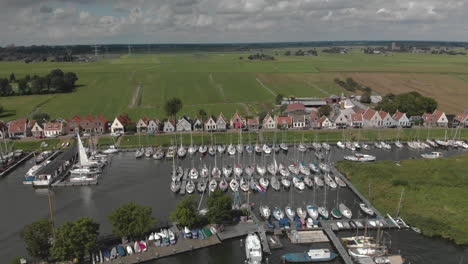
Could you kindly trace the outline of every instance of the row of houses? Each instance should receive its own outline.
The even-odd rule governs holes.
[[[268,113],[262,120],[258,117],[248,118],[243,117],[237,112],[228,120],[222,113],[217,116],[209,116],[205,121],[199,118],[191,119],[185,115],[176,120],[169,119],[164,121],[143,117],[136,122],[123,115],[117,117],[111,122],[101,115],[95,117],[88,115],[83,117],[75,116],[70,119],[59,119],[53,122],[38,122],[24,118],[15,120],[8,123],[0,122],[0,138],[13,137],[53,137],[66,134],[86,133],[93,134],[103,134],[107,133],[122,134],[131,130],[130,126],[136,128],[136,132],[152,134],[157,133],[183,132],[192,131],[225,131],[229,129],[263,130],[284,129],[314,129],[357,128],[378,128],[409,127],[418,121],[428,127],[448,127],[449,120],[444,112],[436,110],[432,113],[426,113],[419,117],[408,117],[403,111],[390,114],[384,111],[377,111],[370,108],[365,109],[353,108],[341,109],[331,116],[319,116],[318,111],[307,111],[303,105],[296,103],[289,105],[281,116]],[[453,126],[468,127],[468,114],[460,113],[453,118],[452,122]]]

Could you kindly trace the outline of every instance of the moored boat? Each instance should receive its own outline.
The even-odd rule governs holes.
[[[334,259],[338,256],[336,253],[332,253],[329,249],[310,249],[310,250],[304,253],[291,253],[285,254],[281,257],[287,262],[294,262],[292,263],[298,262],[302,263],[309,262],[321,262],[330,261]]]
[[[262,261],[263,256],[262,253],[262,249],[260,240],[258,236],[254,233],[251,233],[246,237],[245,242],[246,258],[248,259],[245,261],[249,264],[260,264]]]

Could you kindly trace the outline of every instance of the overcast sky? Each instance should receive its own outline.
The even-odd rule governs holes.
[[[19,45],[50,44],[151,43],[183,43],[309,41],[334,40],[423,40],[468,41],[468,0],[417,0],[413,1],[399,0],[0,0],[0,45],[14,44]]]

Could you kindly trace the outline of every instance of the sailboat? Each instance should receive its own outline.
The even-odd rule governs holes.
[[[288,218],[292,221],[294,221],[294,217],[295,219],[296,214],[293,208],[289,206],[286,206],[285,209],[285,213]]]
[[[305,176],[304,179],[304,183],[310,188],[314,187],[313,186],[313,181],[311,177],[312,176]]]
[[[322,144],[322,148],[326,150],[327,151],[328,151],[332,148],[331,147],[328,143],[324,142]]]
[[[293,184],[299,191],[303,191],[305,189],[305,185],[301,178],[298,176],[294,176],[293,179]]]
[[[209,171],[206,165],[204,164],[200,171],[200,176],[203,178],[205,178],[209,176]]]
[[[314,178],[314,182],[316,186],[323,187],[324,185],[324,183],[321,177],[317,175],[315,175]]]
[[[232,179],[229,184],[230,187],[233,192],[237,192],[239,188],[239,184],[237,180],[236,179]]]
[[[202,179],[203,180],[198,181],[197,186],[197,188],[200,193],[204,193],[207,187],[207,183],[206,180]]]
[[[339,210],[342,214],[345,217],[349,219],[351,219],[352,215],[352,213],[350,209],[345,205],[342,203],[340,203],[339,206]]]
[[[239,186],[241,190],[245,191],[243,192],[248,192],[249,190],[249,185],[247,181],[242,177],[240,180]]]
[[[197,179],[199,175],[199,174],[196,168],[194,167],[193,166],[191,170],[190,168],[189,177],[192,179]]]
[[[284,218],[284,213],[280,208],[276,207],[275,208],[273,211],[273,217],[278,221]]]
[[[164,156],[164,151],[160,146],[158,149],[157,147],[155,154],[154,153],[153,158],[157,160],[161,160]]]
[[[218,186],[217,181],[215,179],[211,179],[213,180],[210,180],[209,184],[208,188],[209,186],[209,191],[212,192],[214,192]]]
[[[232,156],[236,154],[236,148],[231,144],[230,144],[227,149],[228,154]]]
[[[186,185],[186,192],[189,194],[193,193],[195,189],[195,185],[193,181],[191,180],[189,180]]]
[[[276,176],[272,176],[270,182],[271,187],[275,190],[278,191],[280,190],[280,183]]]
[[[144,149],[141,147],[140,138],[140,133],[138,136],[139,140],[139,144],[140,148],[136,150],[135,154],[135,158],[139,158],[143,157],[144,153]]]
[[[231,176],[233,170],[232,166],[228,165],[227,166],[223,166],[223,175],[228,178]]]
[[[260,215],[266,220],[268,220],[269,219],[271,215],[271,211],[269,207],[266,205],[261,205],[260,208]]]
[[[153,154],[153,148],[151,147],[146,147],[144,151],[145,158],[146,157],[151,157]]]
[[[181,186],[181,182],[179,181],[171,181],[171,183],[170,187],[171,191],[175,193],[179,191]]]
[[[191,155],[195,154],[197,150],[197,149],[193,144],[193,140],[192,133],[190,133],[190,145],[188,149],[188,154]]]
[[[255,171],[255,167],[252,165],[248,165],[245,169],[245,174],[246,172],[247,176],[251,177]]]
[[[298,207],[296,210],[297,215],[301,220],[305,220],[307,216],[307,211],[302,208],[303,207]]]
[[[282,176],[286,177],[290,175],[290,172],[286,166],[282,163],[280,163],[279,167],[279,171]]]
[[[269,180],[267,178],[263,177],[261,177],[259,181],[259,183],[266,191],[269,185]]]
[[[306,208],[307,208],[307,212],[309,215],[313,220],[317,220],[319,215],[318,210],[315,206],[309,205],[307,205]]]
[[[218,145],[217,149],[220,154],[224,153],[226,149],[226,146],[223,144],[219,145]]]
[[[78,163],[73,166],[70,171],[70,181],[79,181],[83,180],[92,179],[99,173],[101,172],[99,162],[93,162],[89,160],[86,152],[83,146],[79,133],[77,137],[78,145],[78,153],[79,159]]]
[[[304,175],[309,176],[311,172],[309,167],[307,166],[305,162],[300,162],[299,164],[299,168],[300,172]]]
[[[291,182],[289,178],[290,177],[285,177],[284,175],[281,179],[281,183],[286,189],[290,188],[291,184]]]
[[[186,148],[182,145],[182,137],[181,140],[181,144],[177,151],[178,157],[181,158],[185,157],[185,156],[187,152]]]
[[[228,183],[227,183],[226,179],[223,178],[219,183],[219,186],[222,191],[226,191],[228,187]]]
[[[242,175],[243,169],[242,170],[242,165],[238,164],[237,163],[234,167],[234,174],[236,177],[240,177]]]

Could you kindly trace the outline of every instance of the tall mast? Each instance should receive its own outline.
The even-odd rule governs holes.
[[[397,217],[398,217],[400,212],[401,206],[401,205],[403,198],[404,189],[402,189],[399,202],[398,205],[396,216]]]

